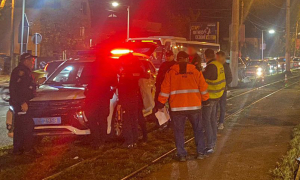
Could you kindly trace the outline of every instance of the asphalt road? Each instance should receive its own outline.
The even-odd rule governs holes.
[[[4,102],[5,101],[0,100],[0,147],[7,146],[7,145],[11,145],[12,143],[12,138],[10,138],[7,136],[6,123],[6,113],[9,107],[8,103]]]

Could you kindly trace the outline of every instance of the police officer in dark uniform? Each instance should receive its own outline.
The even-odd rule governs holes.
[[[120,73],[119,83],[118,87],[120,106],[122,106],[122,111],[124,112],[123,116],[124,120],[123,129],[123,134],[125,141],[122,147],[129,148],[133,148],[137,144],[138,138],[138,129],[139,121],[141,110],[141,101],[140,88],[138,83],[140,78],[147,78],[141,66],[142,66],[138,58],[133,56],[134,55],[130,54],[119,58],[122,63],[122,70]],[[145,133],[145,124],[141,127]],[[144,139],[146,139],[144,132]]]
[[[104,146],[104,144],[107,138],[107,125],[108,127],[107,117],[109,116],[110,108],[110,100],[113,96],[114,92],[112,91],[112,87],[117,87],[117,74],[115,69],[112,65],[108,60],[107,56],[101,55],[103,56],[98,56],[96,61],[94,65],[94,76],[88,86],[85,92],[86,97],[85,104],[85,110],[89,123],[91,132],[92,140],[91,146],[95,149],[101,150]]]
[[[36,85],[32,76],[32,70],[34,67],[35,57],[28,53],[25,53],[20,56],[20,62],[18,66],[13,70],[11,75],[9,87],[10,93],[10,104],[13,108],[14,115],[15,119],[14,122],[13,153],[17,155],[24,153],[29,155],[31,154],[35,154],[33,147],[33,134],[34,124],[33,119],[30,114],[30,110],[28,105],[29,101],[33,98],[36,90]]]

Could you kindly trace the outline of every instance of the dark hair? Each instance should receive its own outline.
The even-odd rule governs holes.
[[[205,54],[206,58],[211,59],[215,58],[215,55],[213,50],[211,49],[207,49],[205,52]]]
[[[216,54],[216,55],[224,57],[226,56],[225,52],[221,51],[218,51]]]

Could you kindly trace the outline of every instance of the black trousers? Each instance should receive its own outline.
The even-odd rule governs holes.
[[[143,139],[145,141],[147,141],[148,138],[147,133],[146,121],[144,116],[143,115],[143,109],[141,105],[140,104],[138,111],[138,123],[142,131]]]
[[[138,107],[134,105],[133,106],[127,105],[128,106],[123,106],[123,111],[125,111],[125,113],[123,115],[124,120],[123,123],[123,136],[125,140],[125,144],[130,145],[138,142]]]
[[[33,138],[34,122],[31,116],[27,114],[23,115],[21,115],[15,114],[14,127],[13,147],[13,151],[15,152],[26,151],[24,152],[30,151],[33,147]]]
[[[107,122],[107,118],[109,114],[110,101],[108,100],[106,101],[104,101],[99,104],[93,106],[88,110],[86,110],[88,121],[89,119],[89,125],[91,133],[92,140],[92,144],[96,146],[103,145],[105,142],[107,138],[107,127],[108,123]]]

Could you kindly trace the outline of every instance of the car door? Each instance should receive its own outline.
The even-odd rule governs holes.
[[[144,70],[147,75],[146,78],[144,78],[140,79],[139,83],[141,90],[142,100],[143,98],[144,110],[145,116],[149,114],[151,112],[155,105],[154,99],[155,91],[155,90],[156,70],[153,64],[149,61],[142,61],[143,67]]]

